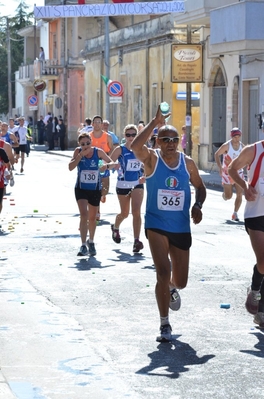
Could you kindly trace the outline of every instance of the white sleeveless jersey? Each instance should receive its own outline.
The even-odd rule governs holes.
[[[245,219],[248,218],[256,217],[260,216],[264,216],[264,140],[259,142],[255,143],[255,156],[251,164],[248,169],[248,183],[254,187],[257,192],[256,200],[252,201],[247,201],[245,208],[244,215]]]
[[[241,141],[239,147],[236,151],[233,147],[231,139],[228,142],[228,149],[227,153],[223,155],[222,172],[222,184],[234,184],[234,182],[230,177],[228,173],[228,167],[232,160],[238,157],[238,156],[241,152],[243,148]],[[244,178],[243,169],[240,169],[238,172],[241,178]]]

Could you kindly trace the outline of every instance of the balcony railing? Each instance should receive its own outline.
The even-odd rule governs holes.
[[[32,82],[37,79],[43,78],[47,76],[56,76],[59,74],[58,69],[59,65],[58,64],[58,60],[56,59],[49,59],[44,61],[38,60],[34,60],[33,64],[29,64],[20,66],[19,69],[19,80]]]
[[[34,71],[32,63],[31,65],[23,65],[19,67],[19,80],[28,80],[33,82],[34,80]]]
[[[56,59],[48,59],[46,60],[35,60],[34,63],[34,69],[35,79],[39,79],[41,77],[45,75],[58,75],[58,65],[59,67],[58,60]]]

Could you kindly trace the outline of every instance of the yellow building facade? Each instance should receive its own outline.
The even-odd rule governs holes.
[[[176,127],[181,135],[181,127],[185,124],[186,108],[186,102],[184,98],[186,83],[171,83],[172,58],[171,53],[171,45],[186,40],[186,30],[177,28],[171,15],[167,15],[134,26],[111,32],[109,36],[110,47],[109,66],[109,80],[121,82],[124,88],[121,102],[110,102],[116,100],[108,95],[107,89],[102,77],[107,75],[107,64],[104,54],[104,38],[100,37],[87,41],[85,51],[85,115],[91,117],[97,114],[110,120],[111,130],[115,132],[120,139],[123,137],[123,128],[130,123],[138,124],[141,119],[147,124],[154,116],[160,102],[165,101],[170,104],[172,114],[168,123]],[[198,162],[199,127],[200,125],[199,100],[196,100],[195,105],[192,109],[192,135],[193,147],[192,156]],[[200,94],[200,83],[192,84],[192,92]],[[177,94],[182,93],[181,99]],[[195,36],[192,40],[198,40]]]

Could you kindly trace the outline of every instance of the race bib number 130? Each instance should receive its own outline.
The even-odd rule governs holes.
[[[80,179],[81,183],[89,184],[93,183],[97,183],[98,181],[98,170],[82,170],[81,172]]]
[[[182,211],[184,206],[185,197],[185,193],[184,191],[180,191],[164,190],[160,189],[159,191],[158,189],[158,199],[157,197],[158,205],[158,210],[175,211]]]

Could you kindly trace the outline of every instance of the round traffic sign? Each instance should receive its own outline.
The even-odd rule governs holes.
[[[121,82],[117,81],[112,81],[108,86],[108,92],[110,96],[117,97],[121,97],[124,91],[124,88]]]
[[[35,95],[30,95],[28,98],[28,104],[31,106],[36,106],[38,103],[38,97]]]

